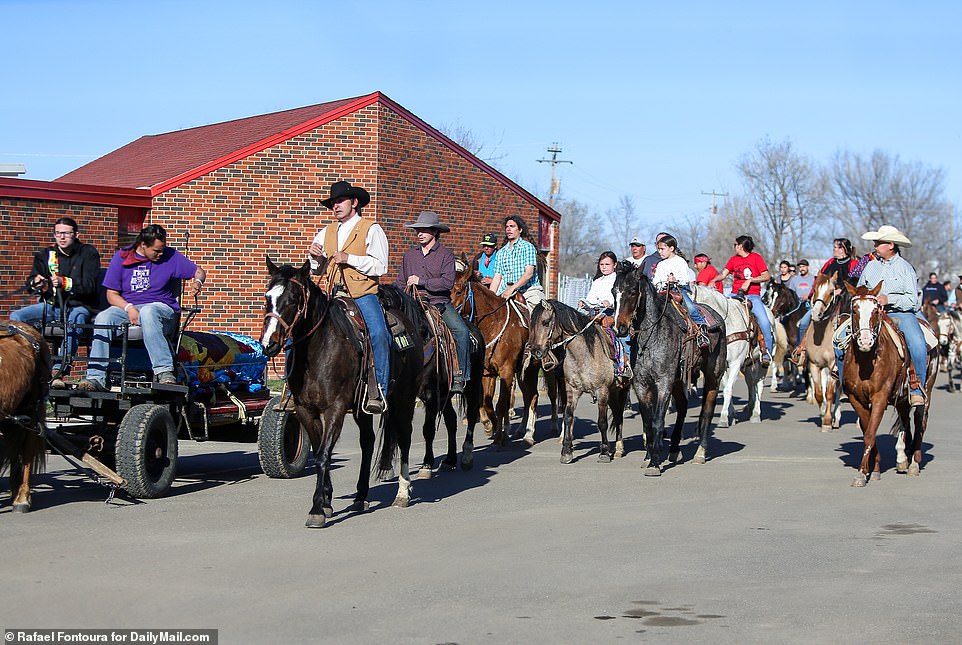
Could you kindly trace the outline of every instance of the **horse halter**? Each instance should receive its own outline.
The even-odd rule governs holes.
[[[295,345],[309,338],[320,325],[326,316],[326,313],[320,317],[318,321],[305,335],[295,341],[292,337],[294,329],[301,319],[306,319],[308,308],[309,292],[307,286],[294,278],[290,278],[288,281],[297,285],[301,290],[301,302],[292,321],[288,323],[278,314],[273,311],[266,314],[264,318],[264,325],[267,325],[268,320],[274,319],[281,328],[284,334],[281,345],[287,344],[285,342],[291,340],[291,345]]]

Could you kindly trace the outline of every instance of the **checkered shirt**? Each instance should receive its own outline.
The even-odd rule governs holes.
[[[494,272],[502,276],[502,281],[498,292],[498,296],[510,285],[517,281],[522,275],[528,266],[537,267],[537,254],[534,245],[523,239],[519,239],[514,245],[506,244],[496,252],[494,264]],[[517,290],[523,293],[527,289],[533,286],[541,286],[536,268],[534,276],[526,284]]]

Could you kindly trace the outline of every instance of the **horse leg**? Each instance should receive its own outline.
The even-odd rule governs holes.
[[[612,417],[611,426],[614,430],[615,440],[615,452],[612,458],[620,458],[624,451],[622,433],[626,405],[627,389],[618,387],[609,387],[609,395],[610,409]],[[618,454],[618,450],[621,450],[621,455]]]
[[[430,479],[433,473],[435,456],[433,448],[433,444],[436,434],[436,428],[439,416],[438,413],[439,401],[433,392],[429,397],[429,401],[425,401],[425,411],[422,432],[425,444],[425,451],[423,459],[417,475],[418,479]]]
[[[464,401],[465,401],[466,433],[462,449],[461,468],[466,471],[472,469],[473,465],[474,432],[480,416],[482,389],[480,376],[468,382],[466,386]]]
[[[495,411],[494,398],[495,389],[497,386],[497,377],[485,375],[482,379],[482,393],[481,422],[484,428],[485,434],[489,437],[493,436],[494,432],[496,415]]]
[[[730,362],[722,379],[723,388],[722,407],[720,414],[720,424],[726,427],[731,427],[735,422],[735,418],[734,409],[732,405],[732,399],[734,383],[737,378],[740,371],[740,363]]]
[[[650,427],[646,422],[646,445],[649,461],[645,471],[645,476],[661,476],[661,450],[663,441],[664,421],[669,400],[669,392],[659,392],[657,386],[645,393],[648,400],[643,404],[650,409],[649,418]]]
[[[563,428],[561,440],[562,445],[561,456],[561,463],[566,464],[573,462],[573,434],[574,412],[581,394],[569,385],[567,388],[567,403],[563,417]]]
[[[705,378],[706,382],[703,391],[703,400],[699,420],[698,430],[699,432],[699,444],[693,459],[693,464],[702,464],[706,463],[708,456],[708,446],[711,433],[711,424],[717,402],[718,390],[718,384],[707,374]]]
[[[316,470],[316,482],[312,506],[305,526],[309,528],[321,528],[325,525],[326,519],[333,515],[332,503],[333,489],[330,474],[331,458],[334,444],[340,433],[343,422],[343,414],[340,419],[335,418],[331,423],[326,423],[320,418],[312,420],[309,432],[312,437]],[[362,473],[364,456],[363,449],[364,440],[362,431],[361,435],[362,453]],[[358,485],[360,489],[362,478],[359,478]],[[364,479],[364,486],[368,485]]]
[[[829,391],[832,404],[832,421],[831,426],[834,430],[840,428],[842,388],[841,383],[837,383],[829,377],[830,385]]]
[[[392,507],[405,508],[409,506],[413,485],[409,471],[409,458],[413,432],[414,399],[412,395],[409,401],[404,401],[394,404],[386,423],[393,423],[397,439],[397,444],[399,452],[400,466],[398,478],[398,491]]]
[[[519,382],[525,410],[524,417],[515,434],[512,438],[517,439],[522,437],[522,431],[524,431],[523,437],[525,442],[530,446],[535,445],[535,426],[537,418],[537,406],[539,395],[538,389],[539,367],[535,366],[529,366],[520,377]]]
[[[870,473],[870,465],[877,456],[877,446],[876,439],[877,431],[885,411],[887,402],[885,396],[878,396],[872,402],[867,422],[863,427],[863,453],[859,468],[859,475],[852,485],[856,487],[863,487]]]
[[[608,387],[599,388],[596,393],[598,412],[597,424],[600,435],[599,453],[598,462],[607,463],[611,462],[610,446],[608,440],[608,430],[609,426],[608,411]]]
[[[501,447],[506,444],[506,440],[507,428],[509,423],[507,418],[509,405],[513,396],[512,391],[512,376],[506,379],[502,376],[498,382],[498,396],[492,419],[493,424],[492,443],[496,446]]]
[[[371,469],[376,439],[372,417],[368,415],[357,415],[355,419],[359,430],[359,443],[361,450],[361,460],[354,502],[348,508],[348,512],[363,512],[369,509],[368,497],[369,493]],[[330,469],[326,477],[330,482]]]
[[[31,458],[27,456],[22,455],[11,459],[9,480],[12,497],[12,512],[17,513],[24,513],[29,512],[32,504],[30,489]]]
[[[907,473],[909,458],[906,453],[906,429],[903,425],[898,431],[896,437],[896,444],[895,448],[896,454],[896,473]]]
[[[687,393],[680,381],[674,384],[672,390],[672,397],[674,400],[676,411],[676,418],[670,440],[669,456],[668,461],[673,464],[680,462],[680,443],[688,408]]]
[[[449,399],[441,413],[447,435],[447,449],[445,457],[441,462],[440,469],[449,471],[457,469],[457,447],[458,413],[453,404]]]
[[[750,388],[750,399],[749,404],[751,411],[750,423],[761,423],[761,402],[764,389],[764,380],[762,377],[760,365],[755,364],[754,369],[758,370],[758,377],[754,384],[754,389]]]

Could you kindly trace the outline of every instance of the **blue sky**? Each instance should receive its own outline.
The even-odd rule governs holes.
[[[3,95],[0,101],[0,163],[25,163],[30,179],[53,179],[141,136],[381,91],[433,125],[459,125],[469,129],[498,156],[500,169],[543,197],[548,191],[549,167],[536,162],[555,141],[574,165],[558,166],[563,196],[584,201],[601,214],[625,194],[634,198],[642,229],[708,210],[710,199],[701,191],[740,192],[733,165],[761,139],[792,140],[799,152],[825,162],[837,148],[868,154],[875,149],[946,170],[946,198],[962,204],[962,82],[962,9],[953,2],[480,2],[311,2],[291,0],[214,2],[0,0],[4,37]]]

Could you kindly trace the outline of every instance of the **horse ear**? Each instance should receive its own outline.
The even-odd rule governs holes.
[[[881,280],[870,292],[872,296],[878,296],[881,290],[884,280]]]
[[[854,296],[856,292],[856,289],[847,281],[845,281],[844,284],[849,294]]]
[[[268,271],[270,275],[276,274],[279,270],[277,266],[273,263],[269,255],[265,253],[266,266]]]
[[[298,270],[299,274],[309,279],[311,272],[311,264],[310,259],[307,259]]]

